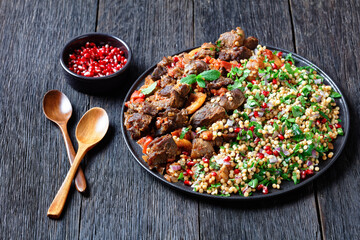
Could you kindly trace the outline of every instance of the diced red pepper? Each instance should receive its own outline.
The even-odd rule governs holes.
[[[143,148],[143,153],[146,154],[146,151],[149,144],[153,141],[153,137],[149,136],[147,136],[144,143]]]

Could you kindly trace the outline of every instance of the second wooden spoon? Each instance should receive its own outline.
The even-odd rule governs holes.
[[[51,90],[44,95],[43,102],[43,111],[46,117],[50,120],[57,124],[61,130],[64,140],[69,160],[70,164],[72,164],[74,160],[75,156],[75,151],[68,134],[67,127],[67,123],[70,118],[72,114],[72,107],[70,102],[66,95],[61,92],[57,90]],[[82,169],[79,168],[75,179],[75,183],[76,189],[80,192],[84,192],[86,189],[86,180]]]

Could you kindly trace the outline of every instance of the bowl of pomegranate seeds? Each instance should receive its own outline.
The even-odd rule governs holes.
[[[79,91],[91,94],[103,94],[116,91],[117,87],[121,85],[122,81],[121,80],[126,78],[127,74],[126,73],[131,61],[131,51],[129,47],[124,41],[117,37],[108,34],[98,33],[91,33],[79,36],[69,41],[65,46],[61,54],[60,62],[64,71],[67,82],[75,89]]]

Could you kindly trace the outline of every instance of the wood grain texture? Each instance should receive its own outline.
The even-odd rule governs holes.
[[[235,236],[242,239],[320,239],[321,235],[317,217],[315,197],[310,184],[310,186],[295,193],[291,200],[281,201],[277,200],[248,205],[234,205],[223,206],[215,203],[211,204],[200,202],[200,235],[202,239],[233,239]],[[243,2],[229,1],[195,1],[195,41],[198,45],[205,41],[210,41],[215,42],[221,33],[231,30],[238,26],[242,27],[248,36],[257,36],[261,45],[269,44],[293,51],[293,40],[289,7],[287,1],[263,1],[260,3],[257,1]]]
[[[193,45],[192,1],[160,1],[100,1],[97,31],[110,33],[120,37],[128,43],[132,50],[134,59],[130,71],[131,75],[118,92],[118,96],[108,97],[91,97],[91,106],[99,106],[104,108],[109,114],[111,128],[106,140],[98,145],[94,150],[89,152],[86,175],[88,179],[91,196],[87,199],[83,199],[80,238],[111,239],[198,239],[199,226],[198,219],[198,202],[192,199],[179,194],[165,186],[148,174],[137,163],[126,147],[120,128],[121,119],[120,114],[123,99],[131,84],[145,70],[152,65],[160,61],[163,57]],[[101,161],[102,169],[98,168]]]
[[[96,19],[96,1],[67,1],[0,1],[0,40],[1,46],[0,63],[1,67],[0,76],[0,128],[1,132],[0,147],[0,213],[1,217],[0,239],[74,239],[78,239],[81,201],[81,195],[72,187],[71,196],[65,208],[66,216],[60,221],[54,221],[47,218],[46,211],[69,168],[66,152],[61,135],[58,127],[46,119],[42,112],[41,103],[44,94],[51,89],[58,89],[64,92],[73,104],[74,110],[73,117],[70,121],[69,128],[70,133],[75,131],[74,124],[85,111],[89,103],[89,98],[72,90],[64,81],[59,62],[59,55],[62,47],[68,39],[86,31],[94,31]]]
[[[318,199],[324,239],[358,239],[360,235],[360,214],[358,210],[360,206],[360,191],[360,184],[358,180],[360,176],[360,162],[359,139],[360,131],[358,125],[360,114],[359,82],[360,58],[359,52],[360,42],[359,38],[360,30],[359,26],[360,20],[360,1],[333,1],[291,1],[297,49],[299,54],[309,59],[322,68],[340,87],[344,93],[350,109],[351,132],[346,146],[342,155],[332,167],[317,182]]]

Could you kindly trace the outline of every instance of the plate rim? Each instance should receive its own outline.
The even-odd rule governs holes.
[[[323,70],[309,60],[291,51],[270,45],[264,45],[268,49],[277,51],[281,51],[287,54],[291,53],[295,58],[300,60],[309,66],[312,66],[326,81],[326,83],[343,96],[339,99],[343,102],[343,108],[344,114],[342,121],[346,124],[343,124],[344,130],[344,134],[342,142],[334,156],[328,161],[330,162],[314,175],[287,189],[283,189],[277,190],[268,194],[264,194],[246,197],[239,195],[232,195],[228,197],[213,195],[205,193],[194,192],[190,186],[180,186],[174,183],[169,182],[159,173],[149,169],[150,168],[142,163],[143,160],[139,160],[135,152],[136,152],[128,141],[126,133],[126,129],[124,123],[125,104],[134,90],[138,87],[148,74],[156,67],[157,63],[145,70],[134,82],[129,89],[123,101],[121,112],[121,129],[123,137],[128,148],[138,164],[154,177],[164,184],[175,190],[179,190],[184,193],[200,199],[204,199],[231,202],[245,202],[269,199],[292,193],[292,192],[300,189],[317,179],[332,166],[337,159],[341,156],[346,145],[349,136],[350,120],[350,115],[348,105],[341,89]],[[170,55],[172,56],[180,54],[184,52],[188,52],[199,47],[199,46],[191,48]]]

